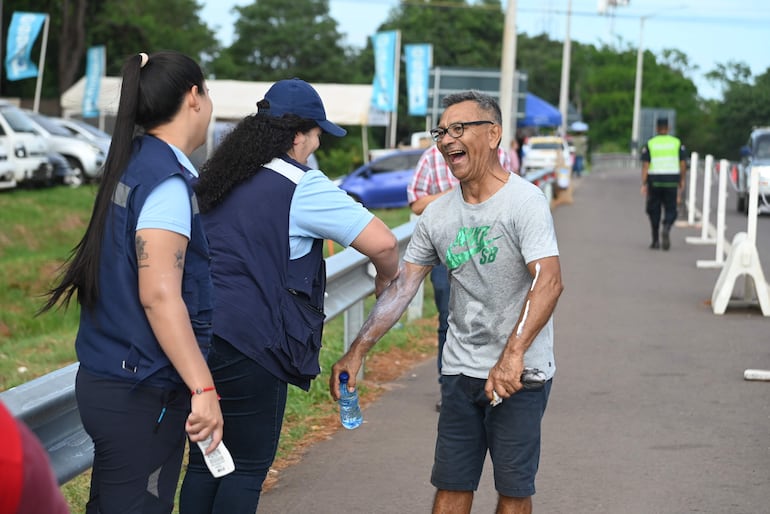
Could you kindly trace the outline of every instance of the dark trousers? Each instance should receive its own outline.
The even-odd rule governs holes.
[[[646,209],[650,222],[652,234],[652,240],[657,242],[662,213],[662,210],[666,212],[663,218],[664,229],[669,230],[674,223],[678,214],[677,209],[678,191],[677,187],[648,187],[648,193],[646,205]]]
[[[430,276],[434,292],[434,299],[438,312],[438,319],[439,323],[437,332],[438,342],[437,368],[440,382],[442,366],[442,356],[448,328],[449,301],[450,295],[450,287],[447,267],[443,265],[437,265],[432,268]]]
[[[224,442],[234,459],[235,471],[221,478],[214,478],[209,471],[196,444],[190,444],[189,464],[180,495],[180,514],[217,514],[254,513],[257,508],[263,482],[275,457],[281,430],[287,395],[287,383],[278,379],[254,361],[244,355],[226,341],[215,335],[208,361],[218,393],[221,397],[220,404],[224,418]]]
[[[583,167],[583,160],[584,160],[583,156],[578,155],[574,157],[573,171],[576,176],[579,177],[582,175]]]
[[[126,381],[102,378],[88,372],[81,367],[76,376],[76,397],[83,426],[94,442],[94,461],[92,471],[90,497],[85,510],[86,514],[164,514],[172,512],[183,457],[186,438],[184,427],[190,408],[190,393],[183,384],[169,389],[139,386]]]

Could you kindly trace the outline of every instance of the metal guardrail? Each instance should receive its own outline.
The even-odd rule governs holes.
[[[88,469],[91,465],[93,457],[93,445],[90,437],[85,432],[82,426],[75,397],[75,375],[79,365],[75,363],[0,393],[0,398],[12,414],[26,423],[29,428],[35,433],[48,452],[51,463],[60,484],[64,483]]]
[[[622,169],[641,169],[641,161],[637,158],[625,153],[593,153],[591,157],[591,171],[602,171]]]
[[[556,170],[553,168],[545,168],[543,169],[539,169],[527,172],[524,176],[524,178],[541,188],[547,184],[552,182],[556,180]]]

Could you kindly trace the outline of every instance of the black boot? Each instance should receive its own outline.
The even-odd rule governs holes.
[[[662,249],[665,250],[669,250],[670,246],[670,225],[664,225],[661,235],[662,243]]]
[[[649,247],[651,249],[659,249],[660,247],[658,235],[658,228],[656,227],[652,229],[652,241]]]

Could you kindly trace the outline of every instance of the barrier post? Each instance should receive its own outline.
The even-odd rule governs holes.
[[[758,174],[753,168],[750,178],[750,186],[747,233],[747,241],[756,249],[757,215],[758,217]],[[744,302],[749,302],[755,297],[759,298],[762,293],[757,291],[754,283],[756,279],[752,279],[751,275],[746,273],[744,288]],[[752,369],[746,369],[744,372],[744,379],[748,381],[770,381],[770,370]],[[763,307],[763,315],[768,317],[768,315]],[[766,289],[766,285],[764,283],[759,286]]]
[[[708,236],[710,214],[711,192],[711,180],[713,165],[713,156],[709,154],[705,156],[704,170],[703,203],[701,221],[701,237],[687,237],[685,242],[692,244],[714,244],[716,241]]]
[[[711,268],[722,267],[724,264],[725,245],[724,241],[725,227],[726,195],[727,177],[729,165],[728,160],[722,159],[719,164],[718,196],[717,205],[717,217],[716,236],[715,257],[714,261],[698,260],[696,264],[698,268]]]
[[[688,210],[688,220],[687,222],[688,226],[695,226],[696,195],[697,181],[699,155],[696,151],[691,154],[691,159],[690,172],[688,184],[688,202],[687,206]]]
[[[751,170],[749,197],[748,232],[739,232],[733,239],[732,248],[716,282],[712,295],[712,308],[714,313],[720,315],[724,313],[728,305],[737,306],[754,306],[758,304],[764,317],[770,316],[770,296],[755,243],[756,239],[756,227],[758,211],[758,199],[759,171],[755,168]],[[746,276],[746,284],[743,301],[736,301],[731,298],[736,280],[741,276]]]

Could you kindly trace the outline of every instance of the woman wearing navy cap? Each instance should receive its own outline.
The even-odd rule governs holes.
[[[212,274],[215,296],[213,348],[208,361],[219,395],[227,429],[224,442],[235,460],[235,471],[219,479],[213,478],[206,468],[199,450],[191,444],[188,470],[181,491],[180,514],[253,513],[257,507],[263,481],[275,457],[284,413],[288,383],[306,390],[320,371],[318,360],[324,317],[325,268],[322,251],[324,238],[353,247],[370,258],[377,272],[374,283],[377,295],[398,275],[398,242],[386,225],[336,186],[322,172],[306,166],[308,156],[319,148],[322,131],[341,138],[347,131],[328,120],[320,97],[311,85],[297,78],[276,82],[257,105],[258,112],[243,119],[224,140],[204,167],[196,189],[212,254]]]

